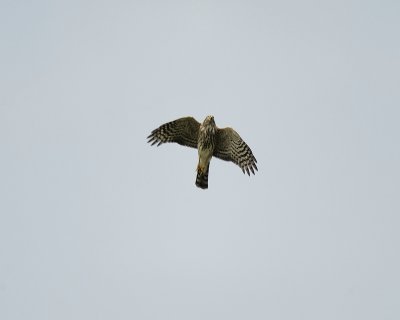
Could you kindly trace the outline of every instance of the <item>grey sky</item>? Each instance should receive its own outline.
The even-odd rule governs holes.
[[[399,163],[400,3],[396,1],[79,1],[2,1],[0,5],[0,291],[0,319],[342,319],[400,319]],[[211,164],[208,191],[194,187],[197,151],[176,145],[149,147],[145,137],[162,123],[190,114],[200,121],[212,113],[219,127],[233,126],[253,149],[260,171],[249,179],[235,165],[214,159]]]

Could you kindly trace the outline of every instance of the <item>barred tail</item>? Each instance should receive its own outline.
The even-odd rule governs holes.
[[[205,172],[201,172],[201,170],[198,170],[197,173],[195,185],[200,188],[204,189],[208,189],[208,183],[209,165],[211,163],[209,163]]]

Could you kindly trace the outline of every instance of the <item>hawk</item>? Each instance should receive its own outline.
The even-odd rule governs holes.
[[[157,146],[167,142],[174,142],[186,146],[198,149],[198,155],[199,159],[197,167],[197,174],[195,184],[198,188],[208,189],[208,178],[210,161],[213,156],[226,161],[231,161],[240,167],[242,171],[250,176],[250,172],[255,175],[254,169],[258,170],[256,165],[257,161],[248,145],[246,144],[235,130],[231,128],[218,128],[215,123],[213,116],[207,116],[201,124],[192,117],[184,117],[164,124],[152,131],[148,138],[148,142],[152,145],[157,144]]]

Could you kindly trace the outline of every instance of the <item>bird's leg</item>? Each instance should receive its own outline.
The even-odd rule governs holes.
[[[202,174],[204,170],[202,169],[204,169],[200,164],[200,160],[199,160],[196,171],[200,174]]]

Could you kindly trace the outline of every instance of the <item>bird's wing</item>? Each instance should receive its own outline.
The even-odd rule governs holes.
[[[221,129],[218,129],[216,135],[216,144],[213,155],[223,160],[227,161],[231,161],[236,164],[242,169],[243,173],[247,172],[248,175],[250,175],[250,171],[255,175],[254,169],[258,170],[256,165],[257,161],[248,145],[244,142],[237,132],[231,128],[225,128]]]
[[[167,142],[175,142],[182,145],[187,146],[194,148],[197,148],[197,143],[200,125],[193,117],[185,117],[163,124],[158,128],[152,131],[148,138],[148,142],[152,145],[157,144],[157,146]]]

